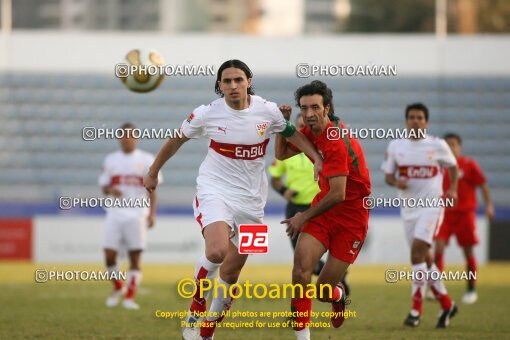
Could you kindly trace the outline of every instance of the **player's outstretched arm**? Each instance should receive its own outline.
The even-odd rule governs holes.
[[[314,178],[317,182],[319,175],[319,173],[322,169],[322,165],[323,161],[322,158],[313,145],[300,131],[296,131],[293,135],[287,138],[290,142],[300,150],[310,157],[314,162]]]
[[[457,165],[452,166],[448,167],[448,171],[450,180],[450,186],[448,190],[444,195],[448,198],[453,198],[455,201],[457,198],[458,176],[458,169]]]
[[[285,186],[281,177],[277,178],[275,177],[271,177],[271,184],[272,188],[283,196],[286,200],[290,202],[294,196],[295,196],[299,193],[291,189],[289,189]]]
[[[491,221],[494,219],[495,215],[495,211],[490,192],[489,188],[486,182],[480,186],[480,187],[482,191],[482,194],[485,205],[485,211],[487,218]]]
[[[158,153],[154,161],[150,167],[148,173],[144,176],[143,180],[143,184],[146,189],[151,193],[155,189],[158,183],[158,174],[160,170],[163,166],[178,150],[183,144],[190,139],[183,135],[181,137],[177,136],[168,140],[162,147]]]
[[[287,139],[281,135],[277,133],[275,144],[275,158],[279,160],[284,160],[293,156],[301,152],[292,149],[288,146]],[[290,105],[284,104],[279,106],[279,109],[285,119],[285,120],[289,121],[291,116],[292,109]]]
[[[150,210],[148,218],[148,227],[151,228],[154,226],[156,213],[157,203],[157,193],[154,191],[153,191],[149,194],[150,204]]]
[[[299,153],[300,153],[300,151],[296,151],[290,148],[287,142],[286,138],[278,134],[276,137],[275,146],[275,158],[279,160],[284,160],[289,158]]]

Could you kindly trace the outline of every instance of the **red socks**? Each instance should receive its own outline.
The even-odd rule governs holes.
[[[310,323],[311,316],[312,300],[306,297],[296,297],[291,300],[291,311],[301,315],[299,315],[294,318],[294,330],[298,331],[303,329],[307,327],[306,325]]]
[[[435,256],[435,262],[439,270],[439,271],[443,272],[444,270],[444,254],[442,253],[437,253],[436,251]]]

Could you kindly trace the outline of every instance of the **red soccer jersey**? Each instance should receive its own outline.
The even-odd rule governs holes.
[[[332,208],[328,213],[341,208],[342,205],[349,204],[349,201],[359,200],[369,195],[371,191],[370,186],[370,177],[364,154],[360,144],[356,139],[346,135],[345,138],[334,139],[332,138],[328,139],[328,129],[336,127],[332,121],[323,132],[318,136],[313,135],[312,131],[306,126],[300,130],[314,145],[323,158],[323,166],[319,178],[319,183],[320,191],[315,198],[312,205],[316,204],[330,191],[328,177],[343,175],[347,176],[345,199],[342,203]],[[345,127],[339,120],[339,127],[345,130]]]
[[[486,182],[486,179],[482,171],[475,160],[462,156],[457,159],[459,170],[458,192],[457,193],[458,199],[455,207],[449,208],[453,211],[462,211],[473,210],[477,208],[476,193],[476,188]],[[443,188],[446,193],[450,185],[449,182],[449,177],[446,171],[443,182]]]

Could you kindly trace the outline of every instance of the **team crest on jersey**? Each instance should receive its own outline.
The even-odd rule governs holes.
[[[188,124],[189,123],[193,120],[194,116],[194,115],[193,111],[192,114],[191,112],[188,118],[187,119]]]
[[[268,121],[263,123],[260,123],[256,124],[256,129],[260,137],[262,137],[264,136],[267,129],[269,125]]]

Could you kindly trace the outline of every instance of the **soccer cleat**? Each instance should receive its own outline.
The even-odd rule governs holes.
[[[331,303],[332,307],[332,311],[334,312],[331,317],[331,322],[334,328],[339,328],[343,323],[345,319],[345,306],[349,304],[350,304],[350,300],[348,300],[346,295],[345,292],[345,288],[343,284],[342,283],[338,283],[337,287],[339,287],[342,291],[343,297],[339,300],[341,301]]]
[[[182,335],[182,339],[185,340],[198,340],[201,338],[200,335],[200,328],[194,327],[196,328],[188,327],[184,327],[183,330]]]
[[[126,309],[131,310],[138,310],[140,308],[138,304],[132,299],[124,299],[123,303],[123,307]]]
[[[450,319],[456,315],[458,311],[458,308],[455,303],[452,303],[452,307],[448,310],[442,310],[440,314],[436,328],[446,328],[449,324]]]
[[[404,321],[404,325],[412,327],[416,327],[419,326],[420,322],[420,315],[418,314],[415,315],[411,312],[410,312],[407,317]]]
[[[308,328],[304,328],[304,329],[297,331],[295,331],[296,339],[299,340],[310,340],[310,329]]]
[[[462,299],[462,303],[465,304],[473,304],[477,301],[478,297],[476,291],[468,291],[470,292],[466,292]]]
[[[106,306],[110,308],[117,306],[119,303],[123,294],[122,290],[121,289],[119,290],[114,290],[111,294],[107,299],[106,302]]]
[[[185,325],[182,329],[182,339],[185,340],[197,340],[201,339],[200,334],[200,325],[201,325],[203,321],[203,317],[196,317],[194,313],[190,310],[189,312],[189,316],[186,320],[186,324]]]

